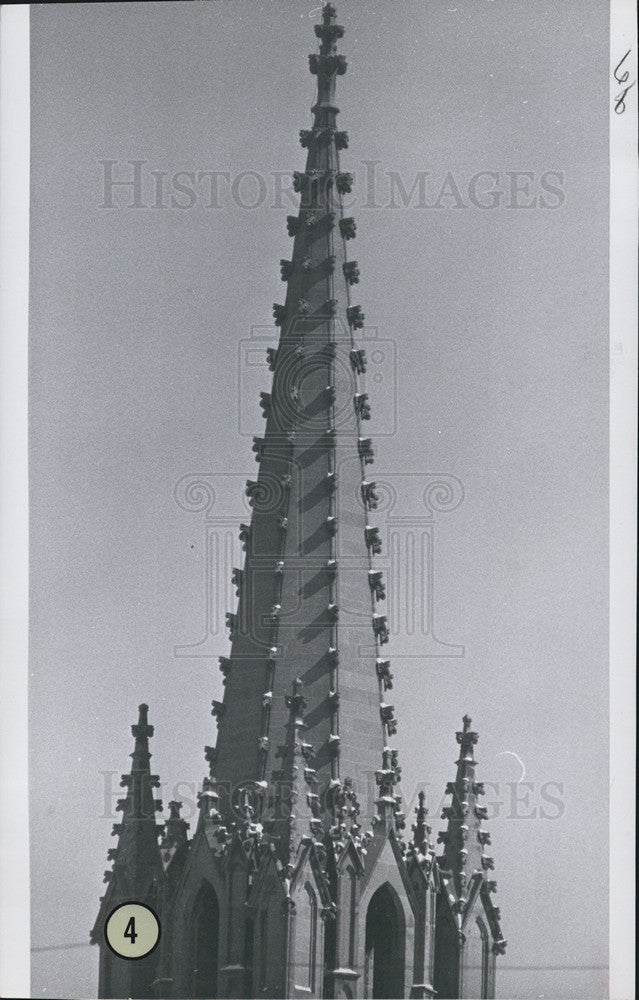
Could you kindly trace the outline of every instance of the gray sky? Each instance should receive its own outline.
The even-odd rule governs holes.
[[[497,985],[503,997],[602,998],[607,960],[607,446],[608,338],[607,5],[595,1],[413,0],[369,4],[351,0],[337,5],[350,69],[338,84],[341,125],[351,136],[343,164],[356,175],[358,299],[387,352],[380,384],[370,384],[378,479],[387,478],[404,498],[401,515],[412,514],[409,474],[448,473],[463,482],[464,500],[457,510],[436,515],[435,601],[438,639],[466,647],[461,658],[419,657],[419,637],[395,637],[391,646],[405,798],[425,780],[434,814],[456,759],[455,730],[467,710],[479,732],[479,777],[495,783],[500,814],[490,823],[507,951]],[[205,769],[202,746],[215,740],[209,702],[222,690],[215,659],[175,657],[174,646],[197,642],[204,633],[204,519],[177,506],[173,487],[187,473],[212,474],[220,512],[234,529],[246,517],[241,484],[255,473],[250,434],[262,431],[257,391],[269,389],[267,371],[247,369],[245,347],[256,327],[271,327],[271,303],[283,300],[278,261],[291,253],[284,218],[295,210],[286,195],[276,198],[277,173],[304,168],[297,132],[309,126],[314,84],[307,65],[319,3],[220,0],[216,2],[32,6],[31,475],[32,479],[31,830],[34,948],[86,941],[98,906],[112,820],[104,817],[104,772],[127,770],[137,703],[146,699],[156,732],[151,749],[169,801],[177,781],[200,781]],[[90,996],[97,988],[96,948],[35,953],[32,990],[35,996]],[[191,208],[171,208],[172,177],[179,171],[229,171],[213,210],[204,181]],[[114,178],[131,176],[128,160],[141,160],[145,209],[130,209],[131,191],[116,188],[113,209],[105,209],[103,160],[115,160]],[[397,172],[408,192],[420,171],[429,171],[425,203],[390,208],[388,170]],[[501,205],[485,210],[471,203],[472,178],[483,170],[499,174],[477,183],[502,189]],[[511,208],[510,172],[528,172],[536,208]],[[559,208],[540,207],[541,176],[561,171]],[[367,197],[364,161],[379,160],[377,201]],[[521,775],[524,765],[529,804],[512,808],[513,787]],[[165,209],[155,208],[153,171],[163,171]],[[246,170],[262,176],[268,194],[254,210],[241,206],[262,198]],[[457,187],[434,206],[449,171]],[[214,652],[225,655],[229,644],[220,629]],[[396,405],[396,433],[385,417]],[[544,794],[562,798],[557,810]]]

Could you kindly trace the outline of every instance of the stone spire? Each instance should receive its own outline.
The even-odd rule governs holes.
[[[418,794],[418,805],[415,809],[415,822],[412,826],[413,835],[408,845],[407,858],[414,858],[421,867],[430,871],[433,862],[434,852],[431,840],[432,829],[428,821],[428,809],[425,804],[426,794],[423,789]]]
[[[307,707],[307,699],[302,693],[302,681],[295,677],[290,694],[284,699],[290,715],[283,735],[285,739],[274,752],[281,766],[273,775],[271,791],[273,807],[265,828],[276,847],[284,848],[282,860],[288,865],[294,861],[292,850],[298,838],[311,832],[320,833],[315,821],[319,814],[319,797],[316,792],[317,782],[314,769],[308,764],[313,752],[305,739],[306,724],[304,720],[304,714]]]
[[[122,775],[120,785],[127,789],[126,796],[117,801],[116,810],[122,813],[122,821],[113,825],[112,835],[118,837],[117,846],[109,850],[107,858],[113,862],[113,868],[105,872],[104,880],[108,886],[92,935],[97,941],[102,933],[102,925],[106,910],[110,910],[120,901],[131,899],[150,902],[157,890],[157,885],[162,873],[162,863],[158,842],[163,826],[157,823],[155,813],[162,810],[162,802],[154,797],[153,789],[159,787],[159,776],[151,773],[150,764],[149,738],[153,735],[153,727],[148,722],[148,705],[140,704],[138,722],[130,728],[135,741],[130,772]]]
[[[482,828],[482,820],[486,818],[487,809],[479,804],[479,798],[485,793],[483,784],[475,780],[476,761],[474,755],[474,748],[478,740],[478,734],[470,729],[472,720],[466,714],[463,719],[463,729],[455,734],[460,748],[455,781],[447,783],[446,794],[452,796],[450,805],[443,808],[442,818],[447,820],[447,830],[438,834],[438,842],[444,844],[443,854],[439,860],[440,869],[452,877],[456,892],[458,903],[463,906],[468,898],[467,887],[472,877],[478,872],[484,875],[494,867],[493,859],[484,850],[491,842],[489,832]]]
[[[348,134],[337,129],[336,79],[346,71],[346,60],[336,49],[344,32],[330,3],[323,6],[321,23],[314,26],[320,49],[309,57],[310,72],[318,78],[312,126],[299,134],[307,155],[305,170],[292,175],[300,199],[299,213],[286,221],[293,244],[291,258],[279,262],[287,296],[272,308],[280,342],[266,353],[273,376],[271,390],[260,395],[266,422],[264,435],[253,440],[258,475],[245,486],[253,516],[240,532],[246,554],[244,566],[234,571],[239,607],[227,615],[232,650],[219,661],[225,680],[224,700],[212,704],[218,727],[214,772],[220,786],[263,786],[262,810],[265,827],[279,824],[281,748],[290,745],[290,698],[304,700],[303,725],[298,719],[296,743],[304,746],[303,759],[295,764],[314,777],[295,802],[299,815],[289,826],[291,843],[336,826],[335,805],[349,778],[349,794],[363,795],[367,778],[378,770],[384,748],[390,770],[396,767],[396,752],[388,746],[397,726],[392,706],[384,700],[392,676],[381,649],[388,640],[384,582],[373,561],[381,548],[380,530],[374,523],[376,492],[369,471],[374,459],[373,445],[363,426],[371,412],[365,388],[366,354],[359,342],[365,315],[350,293],[359,280],[358,262],[349,259],[348,249],[356,233],[356,222],[343,211],[342,196],[351,191],[353,177],[341,168],[340,153],[348,147]],[[219,799],[219,810],[228,820],[234,804]],[[309,802],[308,815],[301,821],[302,802]]]
[[[484,791],[482,783],[476,781],[474,748],[478,740],[478,734],[471,730],[471,718],[466,715],[463,719],[463,729],[455,734],[460,750],[455,781],[447,784],[446,793],[452,796],[451,804],[443,809],[442,818],[447,820],[447,829],[439,834],[438,841],[444,844],[443,855],[437,859],[439,882],[433,984],[437,995],[444,997],[495,996],[495,982],[496,956],[505,953],[507,943],[502,934],[500,909],[492,902],[497,883],[489,875],[494,866],[493,860],[484,850],[490,843],[490,834],[481,828],[488,811],[477,802]]]
[[[177,853],[187,846],[189,824],[179,815],[183,804],[178,801],[170,801],[169,806],[169,816],[164,826],[164,833],[160,845],[161,854],[164,868],[166,869]]]

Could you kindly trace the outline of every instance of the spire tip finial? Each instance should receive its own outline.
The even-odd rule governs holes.
[[[331,23],[331,19],[336,19],[336,9],[333,3],[328,2],[323,5],[322,10],[322,16],[325,24]]]
[[[148,722],[148,713],[149,709],[147,703],[141,703],[138,707],[138,722],[131,727],[132,734],[136,739],[145,739],[153,736],[154,729]]]

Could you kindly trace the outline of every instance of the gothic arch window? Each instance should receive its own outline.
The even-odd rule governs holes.
[[[260,911],[260,947],[259,970],[259,982],[260,990],[265,991],[267,987],[268,979],[268,911],[266,908]]]
[[[403,907],[396,892],[388,883],[384,883],[373,895],[368,906],[366,918],[365,951],[365,997],[370,998],[387,998],[391,1000],[404,996],[405,952],[406,925]]]
[[[245,957],[244,962],[246,973],[246,985],[245,992],[247,997],[252,995],[254,979],[254,952],[255,930],[255,916],[252,914],[247,917],[245,927]]]
[[[317,927],[318,907],[316,894],[311,884],[307,881],[305,888],[309,898],[309,940],[308,963],[308,986],[313,993],[315,989],[316,964],[317,956]]]
[[[355,948],[356,930],[357,908],[357,888],[356,873],[352,866],[348,866],[348,871],[350,891],[350,909],[349,932],[348,963],[352,969],[355,963]]]
[[[198,1000],[214,1000],[217,996],[218,947],[219,939],[219,908],[217,896],[212,886],[206,880],[200,888],[194,902],[192,923],[193,937],[192,996]]]
[[[479,932],[481,940],[481,995],[482,999],[491,997],[490,974],[490,958],[491,954],[489,932],[481,916],[477,916],[476,922]]]
[[[436,892],[431,885],[427,893],[426,900],[426,940],[427,944],[426,957],[426,970],[428,974],[428,982],[432,983],[434,974],[435,948],[436,908]]]
[[[241,964],[243,954],[242,925],[245,911],[244,902],[246,898],[246,879],[244,870],[240,864],[234,864],[230,872],[228,880],[226,948],[227,954],[227,961],[233,964]]]
[[[332,982],[330,977],[330,973],[336,966],[336,920],[330,919],[324,922],[324,936],[323,959],[324,978],[323,985],[323,996],[328,997],[332,996]]]
[[[277,988],[282,975],[282,963],[278,955],[282,914],[281,907],[282,897],[278,887],[272,885],[262,904],[262,908],[259,913],[259,939],[258,980],[261,993],[267,992]]]

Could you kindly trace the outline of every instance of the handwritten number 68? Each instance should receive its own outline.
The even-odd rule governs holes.
[[[633,81],[619,94],[615,96],[614,112],[619,115],[624,113],[626,109],[625,98],[630,89],[633,87],[636,81]],[[631,50],[628,50],[614,69],[613,74],[616,82],[621,85],[625,84],[628,80],[630,75],[629,71],[625,70],[621,73],[619,73],[624,62],[630,54]]]

